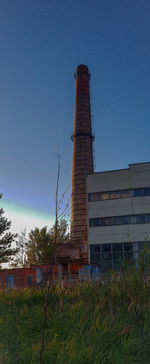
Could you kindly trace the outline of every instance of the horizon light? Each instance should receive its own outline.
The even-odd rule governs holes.
[[[41,228],[45,226],[49,228],[51,228],[54,223],[55,219],[54,215],[49,214],[40,210],[38,210],[12,202],[5,201],[3,198],[0,202],[1,207],[4,209],[4,215],[7,219],[11,221],[11,225],[10,230],[13,233],[17,233],[19,234],[26,229],[28,233],[29,232],[36,227]]]

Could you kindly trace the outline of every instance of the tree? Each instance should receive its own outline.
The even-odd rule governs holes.
[[[2,263],[6,263],[12,260],[12,257],[17,253],[19,249],[17,248],[12,248],[12,243],[16,241],[15,240],[17,236],[17,234],[13,234],[7,231],[9,230],[11,225],[11,221],[8,221],[7,218],[4,217],[4,211],[1,207],[0,209],[0,264]],[[2,194],[0,194],[0,199],[2,198]]]
[[[27,260],[29,264],[48,264],[52,263],[53,258],[54,254],[54,245],[50,232],[47,231],[47,227],[43,227],[42,229],[36,228],[29,233],[29,239],[27,243],[27,252],[26,250],[27,256]]]
[[[17,246],[19,251],[18,252],[13,261],[12,263],[11,261],[10,267],[16,268],[17,267],[21,268],[26,267],[28,266],[27,257],[27,252],[26,254],[27,246],[27,231],[25,228],[18,237],[18,238],[16,242],[16,246]]]
[[[27,262],[29,264],[50,264],[54,262],[55,250],[55,223],[54,225],[48,232],[47,227],[43,227],[42,229],[36,228],[29,233],[29,238],[26,244],[26,248]],[[68,226],[66,220],[62,219],[57,225],[57,243],[64,243],[69,241],[69,233],[67,232]]]
[[[68,225],[67,221],[63,218],[61,219],[57,222],[57,241],[56,241],[55,236],[55,224],[50,230],[50,232],[53,237],[54,241],[56,244],[69,242],[70,238],[70,235],[68,231]]]
[[[69,239],[69,233],[67,238],[67,235],[66,237],[67,228],[68,230],[68,225],[64,217],[67,212],[69,208],[69,206],[70,196],[68,200],[68,201],[62,209],[62,205],[66,193],[68,189],[64,192],[62,194],[60,198],[59,197],[59,181],[60,177],[61,161],[61,156],[57,151],[56,157],[57,155],[57,177],[56,184],[55,211],[55,222],[53,230],[54,235],[54,239],[55,245],[60,242],[64,242],[59,240],[62,239],[63,239],[63,228],[65,232],[65,240],[66,242],[66,238]],[[61,237],[60,234],[60,230],[61,232]]]

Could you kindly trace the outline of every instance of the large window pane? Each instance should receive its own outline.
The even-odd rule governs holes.
[[[120,243],[114,243],[112,244],[113,250],[114,251],[122,251],[122,244]]]
[[[145,221],[146,223],[150,223],[150,214],[146,214],[145,217]]]
[[[136,223],[139,224],[145,223],[145,215],[136,215]]]
[[[144,188],[143,190],[144,196],[150,196],[150,188]]]
[[[102,261],[101,268],[103,272],[108,272],[106,271],[112,270],[112,261]]]
[[[132,196],[135,197],[139,197],[143,195],[144,193],[143,189],[141,187],[140,189],[136,189],[132,190]]]
[[[100,252],[100,245],[98,244],[96,245],[94,245],[95,251],[96,252]]]
[[[124,254],[124,258],[128,260],[132,259],[133,257],[133,252],[125,252]]]
[[[109,217],[103,217],[105,218],[101,218],[101,225],[103,226],[107,226],[111,225],[111,218]]]
[[[93,255],[91,261],[92,264],[96,265],[100,265],[101,259],[100,260],[100,255]]]
[[[113,261],[122,261],[123,257],[123,252],[113,252]]]
[[[120,193],[120,197],[122,198],[126,198],[130,197],[130,190],[121,190]]]
[[[89,226],[92,227],[96,227],[100,226],[100,219],[98,218],[92,218],[94,219],[89,219]]]
[[[106,253],[102,253],[102,260],[111,260],[112,258],[111,252],[104,252]]]
[[[137,222],[136,223],[137,219],[136,221],[136,216],[132,216],[132,224],[136,224]]]
[[[118,223],[117,217],[112,217],[111,220],[111,225],[117,225]]]
[[[125,224],[130,224],[131,222],[130,223],[130,219],[131,221],[130,216],[122,216],[122,222],[123,226]]]
[[[119,199],[120,197],[120,191],[112,191],[114,192],[110,192],[110,199]]]
[[[111,244],[102,244],[102,252],[110,252],[111,250]]]
[[[109,192],[105,192],[101,193],[101,200],[108,200],[109,198]]]
[[[90,245],[90,253],[95,253],[95,245]]]
[[[101,200],[100,199],[100,193],[92,193],[88,194],[88,199],[90,202],[95,201]]]
[[[92,201],[92,194],[88,194],[88,201]]]
[[[27,275],[27,284],[28,286],[32,286],[33,284],[33,276],[31,275]]]
[[[121,225],[122,223],[122,216],[118,216],[117,218],[116,216],[117,221],[117,225]]]
[[[124,243],[124,251],[127,251],[132,250],[133,246],[133,243]]]

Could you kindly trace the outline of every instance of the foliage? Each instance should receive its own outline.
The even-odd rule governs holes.
[[[17,235],[15,235],[7,231],[10,229],[11,223],[11,222],[7,220],[8,219],[4,217],[4,211],[1,207],[0,212],[0,264],[9,262],[12,258],[18,251],[18,249],[12,248],[12,243],[14,242]],[[2,194],[0,194],[0,199],[2,198]]]
[[[42,229],[36,228],[30,232],[28,237],[25,229],[21,234],[20,234],[16,243],[18,248],[18,253],[12,263],[11,262],[11,267],[27,267],[31,264],[49,264],[53,263],[55,254],[55,224],[49,231],[47,227],[43,227]],[[69,241],[68,225],[66,219],[61,219],[58,224],[57,233],[57,239],[58,243],[64,243]]]
[[[36,228],[29,233],[29,238],[26,243],[26,250],[27,260],[28,264],[49,264],[53,262],[55,254],[55,225],[48,231],[47,227],[43,227],[42,229]],[[66,220],[63,219],[58,222],[57,231],[57,243],[63,243],[67,242],[69,238],[69,234],[67,232],[68,226]]]
[[[29,239],[27,242],[27,252],[26,250],[27,256],[27,260],[29,264],[48,264],[52,263],[55,251],[54,246],[53,240],[51,234],[47,231],[47,227],[43,227],[42,229],[36,228],[29,233]]]
[[[25,230],[21,232],[21,233],[18,237],[17,242],[16,240],[16,245],[18,248],[18,252],[10,266],[11,267],[15,268],[17,267],[21,268],[26,267],[28,266],[26,250],[27,250],[27,233],[26,228]]]
[[[64,219],[60,219],[60,221],[58,221],[57,232],[57,241],[58,245],[60,243],[65,243],[69,242],[69,238],[68,225],[67,221]],[[55,225],[51,228],[50,233],[54,241],[55,229]]]
[[[102,281],[92,285],[87,283],[74,288],[68,288],[63,290],[58,286],[51,286],[48,299],[48,312],[46,325],[45,344],[45,350],[43,354],[43,363],[46,364],[91,364],[127,364],[138,364],[149,363],[150,351],[149,341],[150,339],[150,280],[145,278],[142,262],[140,262],[137,270],[134,266],[128,268],[119,276],[113,273],[109,280],[103,279]],[[30,363],[35,364],[39,363],[39,355],[41,347],[41,333],[43,318],[43,305],[45,301],[46,290],[35,289],[29,290],[25,289],[24,291],[15,290],[11,291],[1,291],[0,298],[1,321],[0,332],[1,364],[7,364]]]

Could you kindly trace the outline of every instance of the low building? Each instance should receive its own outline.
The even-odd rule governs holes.
[[[4,269],[0,270],[0,289],[6,288],[11,289],[16,288],[23,289],[25,288],[40,287],[44,286],[46,283],[51,272],[51,277],[53,284],[63,282],[61,283],[65,285],[68,281],[73,282],[80,280],[80,276],[79,273],[83,266],[82,264],[78,264],[76,260],[73,262],[69,262],[65,259],[61,265],[61,277],[59,273],[60,268],[60,264],[46,265],[32,265],[27,268],[20,268]]]
[[[56,273],[57,275],[57,266],[55,265],[52,266],[48,265],[41,265],[35,266],[37,265],[31,265],[30,267],[26,268],[19,268],[5,269],[0,271],[0,288],[10,288],[8,289],[19,288],[34,287],[39,285],[41,284],[45,284],[47,280],[49,275],[50,269],[52,269],[52,274],[54,278]]]
[[[108,171],[91,174],[87,176],[88,210],[88,247],[89,263],[99,266],[102,272],[107,271],[112,269],[119,270],[121,262],[124,258],[131,262],[138,257],[139,252],[142,248],[145,242],[150,243],[150,162],[145,163],[131,164],[127,169]]]

